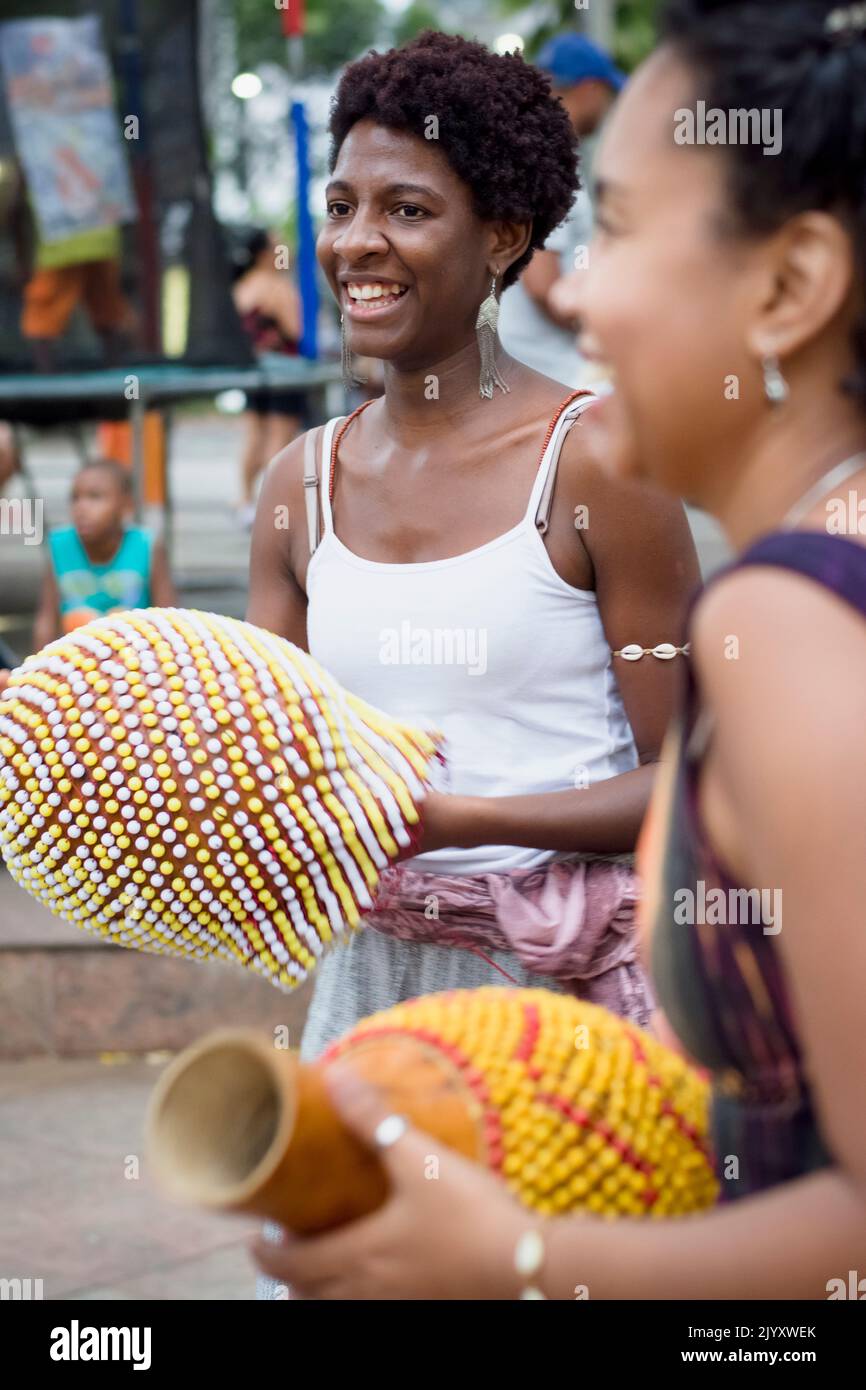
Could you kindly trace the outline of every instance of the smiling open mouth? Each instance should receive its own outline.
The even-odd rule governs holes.
[[[398,304],[409,288],[393,282],[361,283],[349,282],[343,285],[344,297],[351,317],[368,319],[383,313]]]

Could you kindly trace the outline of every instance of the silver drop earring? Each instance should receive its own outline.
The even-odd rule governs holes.
[[[500,309],[496,296],[496,287],[497,275],[493,274],[490,292],[480,306],[475,326],[481,362],[481,369],[479,383],[479,393],[482,398],[492,399],[494,385],[498,386],[504,393],[511,390],[502,378],[496,366],[495,353],[497,338],[497,327]]]
[[[354,369],[352,353],[348,345],[345,320],[345,316],[341,314],[341,365],[343,384],[346,390],[363,386],[367,384],[367,378],[358,376]]]
[[[763,358],[762,362],[765,394],[768,401],[775,407],[784,404],[789,396],[789,389],[788,384],[782,372],[778,358],[769,354]]]

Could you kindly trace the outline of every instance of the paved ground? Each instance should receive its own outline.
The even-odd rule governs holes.
[[[147,1099],[165,1055],[126,1059],[115,1054],[106,1059],[59,1060],[50,1056],[0,1065],[0,1277],[43,1279],[45,1298],[104,1299],[244,1299],[253,1297],[253,1272],[244,1248],[251,1225],[169,1207],[151,1187],[142,1156],[142,1128]],[[181,417],[175,433],[176,571],[184,602],[240,616],[244,611],[248,540],[232,519],[240,422],[222,417]],[[0,536],[0,633],[25,652],[42,563],[40,548]],[[75,455],[67,442],[38,440],[28,453],[38,495],[46,498],[45,526],[62,520]],[[715,529],[701,516],[692,519],[706,570],[716,566],[724,554]],[[3,967],[3,939],[20,938],[20,921],[13,920],[15,898],[0,892],[0,914],[7,908],[0,930],[0,972]],[[47,921],[31,924],[45,947],[72,945],[76,935]]]
[[[140,1059],[36,1060],[0,1065],[0,1278],[42,1279],[45,1299],[110,1300],[248,1299],[254,1297],[254,1270],[245,1249],[256,1225],[248,1220],[217,1217],[170,1205],[155,1192],[149,1180],[143,1155],[142,1130],[147,1101],[167,1054]]]

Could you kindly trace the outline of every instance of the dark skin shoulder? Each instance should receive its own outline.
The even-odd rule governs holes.
[[[252,623],[286,638],[303,649],[307,649],[306,618],[306,573],[309,560],[303,477],[306,435],[299,435],[277,454],[268,466],[262,482],[251,539],[249,595],[246,617]]]

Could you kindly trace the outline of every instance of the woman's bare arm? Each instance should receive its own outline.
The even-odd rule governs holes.
[[[52,564],[48,559],[43,577],[39,603],[34,622],[33,638],[34,648],[37,651],[61,635],[60,597]]]
[[[280,274],[279,282],[275,283],[269,300],[271,311],[284,335],[292,342],[300,339],[303,327],[301,297],[293,282],[284,274]]]
[[[246,617],[248,621],[286,638],[306,650],[307,646],[306,619],[307,600],[304,587],[309,556],[303,477],[305,434],[295,439],[272,460],[267,469],[260,492],[251,540],[249,596]]]
[[[701,1218],[648,1229],[583,1230],[577,1222],[558,1230],[552,1244],[550,1276],[561,1296],[586,1273],[592,1297],[826,1298],[829,1280],[847,1280],[849,1269],[866,1275],[866,1038],[861,1022],[866,980],[866,779],[864,774],[863,692],[866,687],[866,648],[861,617],[808,579],[750,568],[716,584],[697,611],[694,655],[707,702],[715,714],[712,778],[701,781],[705,818],[715,843],[710,806],[731,807],[721,851],[743,886],[773,891],[780,908],[776,941],[787,977],[818,1119],[836,1166]]]
[[[632,643],[649,648],[663,642],[682,644],[688,600],[701,580],[696,553],[682,505],[649,487],[609,478],[595,461],[596,443],[589,411],[566,439],[557,486],[559,513],[580,522],[573,543],[584,545],[592,563],[600,615],[611,651]],[[429,808],[423,850],[447,844],[463,847],[496,843],[591,853],[618,853],[632,850],[648,803],[661,743],[683,686],[683,655],[666,662],[648,655],[633,663],[613,657],[613,669],[634,735],[640,767],[575,790],[519,797],[436,799]]]
[[[170,607],[177,605],[177,595],[171,574],[166,548],[161,540],[154,543],[152,552],[150,584],[152,604],[159,607]]]

